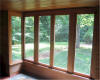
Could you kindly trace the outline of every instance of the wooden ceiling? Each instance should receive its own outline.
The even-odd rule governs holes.
[[[18,11],[29,11],[42,10],[57,9],[66,8],[81,7],[92,7],[100,5],[99,4],[99,0],[0,0],[0,3],[1,9],[5,10]]]

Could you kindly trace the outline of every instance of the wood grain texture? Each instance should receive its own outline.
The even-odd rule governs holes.
[[[76,34],[76,29],[77,15],[75,14],[70,14],[69,27],[69,39],[68,52],[68,63],[67,68],[68,72],[73,73],[74,71],[74,64],[75,52],[75,48]]]
[[[10,66],[10,76],[14,75],[12,74],[16,74],[20,73],[21,69],[22,63],[20,63]]]
[[[55,36],[55,16],[53,14],[51,17],[51,27],[50,40],[50,67],[53,67],[54,61],[54,48]]]
[[[100,26],[99,21],[99,10],[95,13],[94,22],[94,29],[93,38],[93,42],[92,55],[91,69],[91,77],[98,80],[100,79],[100,72],[99,74],[100,70],[100,60],[99,62],[100,58],[100,50],[99,52],[100,46],[99,40],[100,42],[99,38],[100,39],[99,31],[100,33],[100,28],[99,24]]]
[[[91,7],[93,8],[89,7],[88,8],[86,7],[87,8],[84,7],[82,8],[74,8],[60,9],[47,10],[37,11],[30,11],[24,12],[24,16],[32,16],[37,15],[41,16],[52,15],[63,15],[75,13],[78,14],[91,14],[95,12],[97,11],[95,10],[99,7]],[[52,13],[51,14],[51,12],[52,12]]]
[[[13,16],[17,16],[22,17],[22,13],[18,12],[16,12],[8,11],[8,34],[9,38],[8,39],[8,43],[9,55],[9,65],[12,65],[13,64],[12,60],[13,62],[12,57],[12,30],[11,17]]]
[[[34,64],[29,62],[24,61],[23,65],[22,66],[22,71],[27,73],[31,73],[31,74],[39,76],[45,79],[46,77],[46,79],[50,79],[63,80],[63,79],[66,80],[88,80],[90,79],[86,78],[72,74],[70,74],[66,72],[61,71],[54,69],[50,69],[52,68],[42,66],[38,64]]]
[[[37,63],[38,63],[38,56],[39,52],[38,54],[39,50],[39,16],[34,16],[34,62]]]
[[[29,11],[40,10],[57,9],[66,8],[81,7],[90,7],[99,6],[99,0],[0,0],[1,5],[0,3],[1,8],[0,9],[14,11]]]

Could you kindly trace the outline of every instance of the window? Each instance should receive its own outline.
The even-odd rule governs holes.
[[[49,64],[50,52],[50,28],[51,20],[50,22],[51,18],[50,16],[40,16],[39,19],[39,24],[40,28],[39,35],[40,40],[39,45],[39,61],[40,63]]]
[[[94,15],[92,14],[79,14],[81,15],[77,15],[77,19],[76,34],[76,47],[75,52],[76,50],[75,59],[75,70],[74,68],[75,72],[85,73],[83,74],[88,74],[89,76],[90,73],[91,59],[92,46],[93,32],[94,19]]]
[[[95,36],[98,32],[97,33],[95,32],[97,28],[98,26],[99,25],[95,25],[95,29],[92,28],[94,28],[94,14],[86,14],[85,15],[85,11],[83,11],[78,14],[75,12],[77,12],[76,9],[70,9],[74,12],[69,13],[70,11],[69,12],[61,10],[62,12],[55,11],[49,15],[48,16],[48,12],[42,12],[41,14],[37,12],[35,13],[30,13],[30,15],[34,15],[35,16],[25,17],[25,44],[23,42],[23,45],[25,45],[25,61],[33,60],[29,62],[32,62],[40,65],[47,66],[53,69],[57,69],[63,71],[67,71],[71,73],[76,74],[83,76],[90,77],[91,59],[92,54],[92,49],[93,33],[93,29],[96,34],[94,35],[94,39],[96,39],[98,37],[96,36]],[[93,56],[94,54],[96,53],[94,53],[96,46],[93,49]],[[29,13],[25,13],[25,16],[29,15]],[[93,45],[97,44],[94,40],[94,44]],[[83,9],[87,11],[88,13],[88,9]],[[96,14],[95,19],[96,21],[97,16]],[[94,56],[92,58],[93,61],[95,57]],[[35,56],[34,53],[34,47],[35,49]],[[83,12],[84,12],[84,14],[79,14]],[[70,30],[70,35],[69,32],[69,28]],[[94,13],[95,9],[94,11],[91,13]],[[34,21],[34,18],[35,19],[37,20]],[[34,46],[34,42],[36,42],[35,44]],[[95,64],[91,65],[94,66],[94,65]],[[89,13],[91,12],[90,10]],[[35,32],[35,36],[34,34]],[[68,50],[69,48],[69,52]],[[75,56],[75,60],[74,58]],[[68,69],[67,67],[68,65]],[[60,15],[61,14],[63,15]],[[35,25],[34,23],[35,22]]]
[[[55,44],[54,59],[54,66],[62,68],[65,68],[66,70],[67,66],[67,62],[68,48],[68,42],[69,28],[69,15],[59,15],[55,16]]]
[[[14,61],[21,60],[21,17],[13,16],[11,17],[12,31],[12,60]]]
[[[34,56],[34,17],[33,16],[31,17],[25,17],[25,59],[32,60],[33,62]]]

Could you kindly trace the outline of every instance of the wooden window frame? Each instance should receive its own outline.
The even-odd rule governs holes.
[[[8,36],[9,36],[9,39],[8,39],[8,46],[10,47],[8,49],[9,50],[9,65],[15,65],[23,62],[23,60],[14,61],[12,60],[12,25],[11,25],[11,18],[12,16],[21,17],[21,20],[22,20],[22,13],[21,12],[8,11]],[[21,56],[23,51],[21,51]],[[23,42],[22,39],[21,42]],[[23,30],[23,29],[20,29]],[[22,24],[22,22],[21,23]],[[21,44],[22,45],[22,43]],[[22,25],[21,25],[22,26]],[[21,32],[22,33],[22,32]],[[22,35],[22,34],[21,35]],[[21,36],[22,37],[22,36]],[[22,57],[23,57],[23,56]]]
[[[98,79],[96,78],[98,78],[98,74],[99,68],[98,64],[100,63],[95,63],[95,60],[99,60],[99,53],[98,49],[99,45],[98,46],[99,40],[98,41],[99,34],[98,36],[99,30],[98,32],[99,28],[98,30],[99,27],[98,22],[99,24],[98,20],[99,22],[98,15],[98,7],[94,7],[92,8],[77,8],[65,9],[53,10],[37,11],[29,12],[25,12],[23,13],[23,17],[34,16],[36,20],[35,21],[34,26],[35,24],[35,29],[34,33],[35,32],[34,36],[35,38],[34,43],[35,41],[34,48],[35,48],[34,53],[34,61],[32,61],[24,59],[24,44],[25,46],[24,39],[24,25],[21,26],[23,27],[22,30],[23,28],[22,33],[22,50],[23,48],[22,52],[23,60],[26,61],[31,62],[35,64],[37,64],[48,67],[49,68],[55,69],[66,72],[73,74],[74,74],[85,77],[90,78]],[[75,52],[75,48],[76,32],[76,21],[77,23],[76,19],[77,17],[76,15],[79,14],[95,14],[94,26],[93,37],[93,46],[92,50],[91,69],[91,74],[90,76],[83,74],[75,72],[74,71],[74,64]],[[70,15],[70,21],[69,19],[70,23],[69,25],[70,27],[69,34],[69,38],[70,42],[69,40],[68,56],[68,66],[67,64],[68,69],[66,70],[59,68],[57,68],[53,66],[54,56],[54,42],[55,38],[54,40],[55,35],[54,31],[55,27],[54,29],[55,19],[55,15]],[[51,16],[51,28],[52,30],[50,36],[51,36],[50,39],[50,65],[43,64],[38,62],[38,53],[39,37],[38,39],[39,35],[39,16],[47,16],[47,15]],[[24,18],[23,20],[23,25],[24,23]],[[75,22],[74,24],[71,22]],[[74,31],[73,32],[73,33],[70,32]],[[70,35],[73,34],[73,36]],[[96,67],[97,65],[98,67]]]

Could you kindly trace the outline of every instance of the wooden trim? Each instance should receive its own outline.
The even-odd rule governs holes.
[[[93,42],[92,55],[91,68],[91,74],[90,74],[92,78],[97,79],[99,79],[100,74],[99,73],[100,69],[99,58],[100,55],[98,54],[100,53],[99,50],[99,44],[100,46],[99,39],[99,33],[100,29],[99,24],[99,9],[97,13],[95,13],[94,20],[94,29],[93,38]]]
[[[8,42],[9,50],[9,64],[12,64],[12,30],[11,19],[11,15],[9,11],[8,14],[8,32],[9,40],[8,38],[9,42],[8,40],[9,44]]]
[[[9,65],[12,66],[23,63],[23,61],[21,60],[17,60],[19,61],[15,61],[11,64]]]
[[[34,11],[30,11],[24,12],[24,16],[32,16],[36,15],[40,16],[47,15],[54,15],[58,14],[59,15],[70,14],[74,13],[81,14],[90,14],[96,12],[96,9],[99,7],[87,7],[83,8],[73,8],[59,9],[48,10]],[[51,12],[52,12],[52,13],[51,14]]]
[[[88,75],[83,74],[81,73],[75,72],[72,74],[78,75],[83,77],[90,78],[90,79],[92,78]]]
[[[55,67],[51,68],[54,69],[65,72],[67,72],[67,70],[61,68]]]
[[[23,60],[29,62],[33,63],[35,62],[27,59],[25,59]]]
[[[50,67],[53,67],[54,59],[54,48],[55,36],[55,16],[53,14],[51,17],[51,27],[50,40]]]
[[[46,67],[51,67],[49,65],[41,63],[38,63],[38,64]]]
[[[74,71],[74,64],[75,52],[75,48],[76,34],[76,27],[77,19],[77,15],[75,14],[70,14],[69,27],[69,40],[68,53],[68,62],[67,66],[68,72],[73,73]]]
[[[34,16],[34,62],[37,63],[38,63],[38,54],[39,50],[38,52],[39,46],[39,16]]]
[[[22,60],[24,60],[25,56],[25,35],[24,37],[25,33],[25,17],[22,16],[21,19],[21,45],[22,49],[21,47],[22,51],[21,54],[22,52]]]
[[[17,12],[9,11],[8,14],[8,30],[9,42],[8,44],[9,48],[9,65],[13,65],[12,56],[12,30],[11,17],[14,16],[22,17],[22,13],[21,12]]]
[[[17,16],[21,17],[22,15],[22,13],[20,12],[13,11],[9,11],[9,14],[12,16]]]
[[[75,74],[77,75],[74,74],[70,74],[65,70],[61,70],[63,69],[52,67],[54,68],[47,67],[40,64],[35,64],[31,62],[32,63],[25,61],[24,60],[22,68],[24,72],[27,71],[29,71],[26,73],[30,73],[35,75],[35,74],[39,76],[40,75],[42,75],[40,76],[44,78],[47,77],[47,79],[67,79],[71,80],[69,79],[82,80],[88,80],[88,78],[83,77],[80,75]],[[41,74],[38,73],[43,73]]]
[[[72,74],[84,77],[89,78],[91,79],[92,78],[88,75],[83,74],[81,73],[75,72],[71,73],[64,69],[59,68],[57,67],[53,67],[51,68],[49,65],[40,63],[36,63],[32,61],[28,60],[27,61],[25,58],[24,63],[27,62],[35,64],[33,65],[38,65],[52,69],[60,71],[65,72],[67,73],[65,74],[69,73],[67,74]]]

